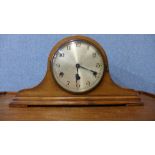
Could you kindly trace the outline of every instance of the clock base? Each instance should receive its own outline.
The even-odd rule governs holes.
[[[141,98],[138,96],[133,95],[127,96],[123,95],[125,96],[100,96],[84,97],[80,96],[82,97],[16,97],[10,105],[12,107],[40,107],[59,106],[104,106],[102,105],[107,106],[112,105],[110,106],[127,105],[143,105],[142,101],[141,103]]]

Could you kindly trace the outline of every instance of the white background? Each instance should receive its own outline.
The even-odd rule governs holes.
[[[80,0],[76,1],[70,0],[12,0],[0,0],[0,33],[17,33],[24,34],[30,33],[35,34],[45,33],[50,34],[48,33],[62,34],[66,33],[71,34],[77,34],[81,33],[88,34],[94,33],[97,34],[108,33],[106,34],[119,33],[132,33],[136,34],[141,33],[155,33],[155,24],[154,17],[155,11],[154,4],[154,0],[91,0]]]
[[[65,34],[63,33],[72,34],[85,34],[90,33],[101,34],[105,33],[110,34],[134,34],[155,33],[155,5],[153,0],[106,0],[108,1],[100,0],[80,0],[76,1],[70,0],[24,0],[26,1],[18,0],[4,0],[0,2],[0,34],[25,34],[29,33],[36,34],[54,34]],[[0,122],[0,154],[5,155],[26,155],[30,154],[45,155],[102,155],[104,154],[109,155],[115,154],[122,155],[141,154],[154,155],[155,151],[154,147],[155,141],[155,126],[154,122]]]

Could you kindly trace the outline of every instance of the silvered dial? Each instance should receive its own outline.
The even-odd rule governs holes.
[[[53,75],[58,84],[63,88],[68,91],[76,93],[80,93],[88,91],[92,89],[97,86],[97,85],[101,80],[103,76],[104,70],[104,64],[103,59],[100,53],[96,47],[84,41],[71,41],[60,48],[54,55],[52,60],[51,61],[52,65]]]

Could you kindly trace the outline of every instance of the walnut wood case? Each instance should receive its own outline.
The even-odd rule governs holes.
[[[41,83],[37,86],[33,88],[20,91],[17,94],[10,106],[28,107],[31,106],[87,106],[94,105],[92,106],[99,105],[142,105],[141,98],[140,100],[139,93],[134,90],[123,88],[122,88],[114,83],[110,77],[108,61],[106,54],[103,48],[97,42],[90,38],[83,36],[72,36],[63,39],[56,44],[52,50],[48,59],[48,63],[46,76],[45,77]],[[66,91],[59,86],[54,79],[52,73],[51,60],[53,56],[58,49],[66,43],[73,40],[80,40],[85,41],[93,45],[101,52],[106,68],[102,79],[98,86],[94,89],[88,92],[80,94],[71,93]]]

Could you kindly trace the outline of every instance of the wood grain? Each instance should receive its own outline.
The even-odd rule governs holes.
[[[52,120],[58,121],[60,120],[69,121],[73,120],[78,121],[83,120],[87,121],[91,121],[114,120],[144,120],[142,121],[149,120],[155,120],[155,98],[144,94],[141,94],[140,96],[144,105],[142,106],[90,106],[72,106],[66,107],[68,106],[39,107],[31,107],[25,108],[9,107],[9,104],[13,99],[16,95],[14,94],[8,94],[0,97],[0,120],[39,120],[37,121]]]
[[[0,92],[0,96],[5,95],[7,93],[5,92]]]

